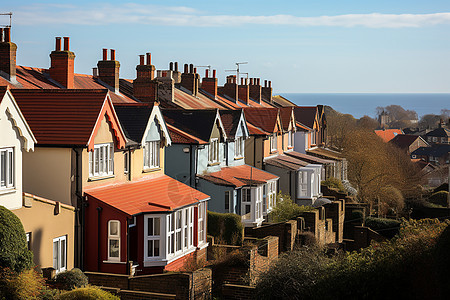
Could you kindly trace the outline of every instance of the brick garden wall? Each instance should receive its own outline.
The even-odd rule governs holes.
[[[245,236],[248,237],[260,238],[264,238],[268,236],[273,236],[278,237],[278,248],[279,253],[293,250],[295,244],[297,233],[297,221],[291,220],[286,222],[271,224],[253,228],[245,228]]]
[[[222,295],[224,299],[235,300],[247,300],[254,299],[255,289],[254,287],[248,286],[229,284],[224,284],[222,287]]]

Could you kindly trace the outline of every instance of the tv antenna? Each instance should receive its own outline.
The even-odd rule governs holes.
[[[211,65],[207,65],[203,66],[196,66],[196,68],[206,68],[210,71],[208,72],[211,73]]]
[[[9,13],[0,13],[0,15],[10,16],[9,17],[9,25],[0,25],[0,27],[4,27],[9,28],[7,27],[11,28],[12,20],[12,12],[7,12]]]
[[[234,70],[225,70],[225,72],[236,72],[237,77],[236,77],[237,79],[235,80],[239,81],[240,75],[241,74],[246,74],[248,79],[248,73],[243,73],[245,72],[241,73],[240,70],[240,65],[244,64],[248,64],[248,62],[239,62],[235,63],[236,65],[236,69]]]

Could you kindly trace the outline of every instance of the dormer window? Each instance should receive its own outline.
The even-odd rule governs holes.
[[[277,149],[277,135],[275,132],[270,138],[270,140],[271,152],[275,152]]]
[[[146,141],[144,145],[144,168],[147,169],[159,168],[160,166],[160,141]]]
[[[12,188],[14,185],[14,161],[13,148],[2,148],[4,149],[0,149],[0,189]]]
[[[90,177],[114,175],[114,144],[100,144],[94,146],[94,151],[89,152],[89,175]]]
[[[243,137],[237,137],[235,141],[235,158],[240,158],[244,157],[244,146]]]
[[[213,138],[215,139],[211,139],[209,147],[209,151],[208,156],[209,163],[214,163],[218,162],[219,152],[219,142],[217,138]]]

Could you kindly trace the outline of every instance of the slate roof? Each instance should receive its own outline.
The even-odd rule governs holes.
[[[216,118],[217,113],[217,109],[190,110],[169,109],[163,109],[162,113],[166,122],[176,128],[204,141],[209,141]]]
[[[450,130],[446,128],[441,127],[434,130],[425,134],[425,136],[440,137],[449,137],[450,135]]]
[[[450,145],[446,144],[436,144],[429,147],[421,147],[417,149],[411,153],[412,155],[427,156],[441,157],[447,155],[450,151]]]
[[[108,92],[106,89],[100,90],[90,90],[62,89],[44,90],[34,89],[30,90],[24,89],[16,89],[11,91],[22,112],[37,140],[38,144],[55,145],[78,145],[83,146],[87,144],[93,131],[100,113],[105,102]]]
[[[27,67],[23,66],[16,66],[16,77],[18,84],[12,84],[0,76],[0,86],[5,86],[9,85],[11,89],[66,89],[50,78],[48,69]],[[74,74],[74,89],[105,89],[105,87],[92,76],[83,74]],[[138,102],[132,97],[122,94],[118,94],[111,92],[110,96],[113,103],[134,103]]]
[[[284,131],[288,131],[292,116],[293,107],[282,107],[280,108],[279,108],[282,127]]]
[[[388,142],[398,135],[403,134],[403,131],[400,129],[382,129],[380,130],[375,130],[375,134],[377,134],[383,141],[387,143]]]
[[[242,166],[228,167],[222,168],[220,171],[207,174],[208,175],[196,175],[203,179],[214,183],[218,185],[230,186],[235,187],[239,187],[246,186],[254,184],[262,184],[267,182],[267,181],[279,178],[278,176],[272,174],[262,170],[252,167],[248,165],[240,165]]]
[[[86,194],[113,207],[122,211],[130,216],[142,213],[163,212],[168,212],[187,205],[191,205],[210,198],[209,196],[182,183],[166,175],[162,175],[158,177],[116,184],[85,190]]]
[[[153,108],[153,104],[149,104],[139,103],[140,104],[125,105],[115,104],[114,107],[117,115],[127,138],[137,143],[141,143],[150,116]]]
[[[300,123],[305,125],[310,128],[314,128],[314,123],[316,119],[317,113],[317,107],[315,106],[310,107],[304,106],[296,106],[294,109],[294,113],[296,121],[300,122]]]
[[[275,95],[272,97],[272,101],[276,104],[281,107],[287,107],[291,106],[292,107],[297,105],[295,104],[289,100],[284,97],[280,95]]]
[[[239,125],[239,121],[242,113],[242,110],[220,110],[219,112],[227,137],[234,139],[236,133]]]
[[[306,154],[301,153],[294,151],[287,151],[283,154],[290,156],[304,161],[313,164],[330,164],[335,162],[332,160],[323,159],[318,157]]]
[[[407,150],[411,144],[413,144],[417,139],[421,139],[421,137],[420,136],[412,135],[408,135],[400,134],[396,136],[395,136],[392,140],[388,141],[401,149],[403,149]]]
[[[278,132],[277,124],[278,112],[278,108],[262,108],[250,107],[246,107],[242,110],[244,110],[245,117],[248,122],[266,132],[271,133]]]
[[[265,164],[275,166],[281,168],[290,170],[295,171],[299,170],[302,167],[304,167],[310,164],[310,163],[293,157],[282,154],[276,156],[272,158],[266,159],[264,161]]]

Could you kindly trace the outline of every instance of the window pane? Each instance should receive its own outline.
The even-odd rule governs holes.
[[[119,240],[117,239],[110,239],[110,257],[119,258]]]
[[[148,236],[153,236],[153,232],[154,228],[153,229],[154,220],[153,218],[149,218],[148,221],[148,228],[147,232]]]
[[[249,205],[245,205],[245,214],[247,214],[251,212],[251,206]]]
[[[160,242],[159,240],[155,240],[154,243],[154,256],[159,256],[160,254]]]
[[[5,185],[6,187],[6,170],[7,166],[6,161],[6,151],[1,151],[0,154],[0,186],[4,187]]]
[[[59,241],[54,241],[53,244],[53,268],[56,270],[60,269],[59,268],[58,260],[59,254]]]
[[[160,218],[154,218],[154,232],[153,230],[154,235],[159,236],[160,234]]]
[[[181,231],[179,231],[180,232],[177,232],[176,237],[177,249],[176,247],[177,251],[181,250]]]
[[[61,268],[66,268],[66,240],[64,239],[60,241],[61,245]]]
[[[98,149],[94,149],[95,166],[94,173],[96,176],[99,172],[99,149],[97,148]]]
[[[225,211],[228,212],[229,212],[230,206],[230,193],[231,192],[227,191],[225,193]]]
[[[14,165],[13,156],[13,152],[11,151],[10,150],[8,159],[9,161],[9,166],[8,183],[9,185],[13,185],[13,181],[14,177],[13,174],[14,174],[13,170]]]
[[[109,157],[109,168],[108,172],[111,173],[113,173],[114,169],[114,149],[113,145],[110,145],[109,148],[110,152]]]
[[[148,240],[148,250],[147,248],[148,252],[147,255],[148,257],[152,257],[153,255],[153,242],[155,241],[151,240]]]
[[[112,235],[117,236],[118,234],[118,222],[110,222],[110,235]]]

